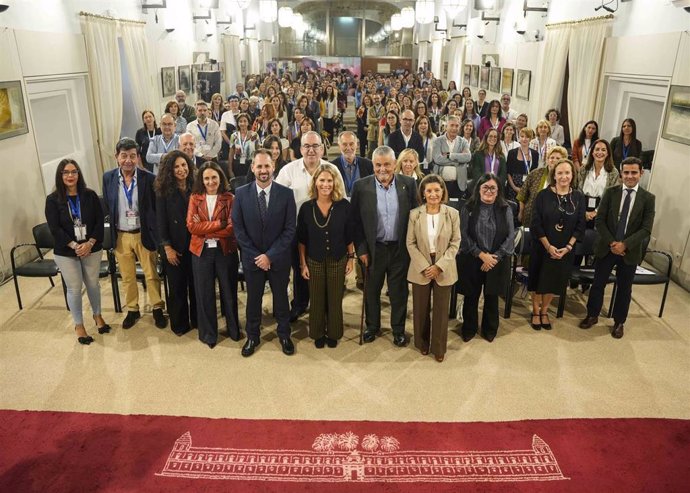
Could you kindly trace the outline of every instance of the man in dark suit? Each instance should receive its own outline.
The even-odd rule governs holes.
[[[151,173],[138,167],[139,151],[137,143],[132,138],[123,138],[116,145],[116,157],[118,168],[105,172],[103,176],[103,196],[110,216],[112,243],[115,247],[114,253],[118,264],[124,290],[127,314],[122,324],[123,329],[130,329],[140,317],[136,271],[136,261],[138,260],[144,272],[150,302],[153,308],[153,317],[157,328],[166,328],[167,321],[163,313],[163,303],[160,292],[160,280],[156,271],[157,257],[157,240],[155,198],[153,187],[155,176]]]
[[[392,148],[397,158],[404,149],[409,148],[414,149],[417,153],[420,163],[425,157],[425,153],[423,140],[420,134],[412,129],[415,121],[414,113],[410,110],[406,110],[402,112],[400,129],[391,133],[388,140],[389,147]]]
[[[371,161],[364,157],[357,157],[356,152],[358,145],[358,140],[354,132],[350,131],[343,131],[338,137],[338,144],[341,151],[341,156],[331,161],[339,170],[344,182],[347,196],[351,196],[354,183],[359,179],[369,176],[373,174],[373,165]]]
[[[393,333],[393,341],[396,346],[405,346],[407,342],[405,331],[408,295],[407,272],[409,261],[406,240],[409,213],[417,204],[415,179],[394,172],[396,164],[394,151],[389,146],[381,146],[373,152],[374,175],[359,180],[354,184],[351,201],[357,225],[355,237],[356,252],[366,271],[367,285],[365,302],[366,322],[366,330],[363,338],[365,342],[373,342],[381,329],[381,307],[380,298],[384,280],[387,280],[391,306],[391,325]]]
[[[270,153],[263,149],[257,151],[250,167],[255,176],[255,181],[237,189],[232,210],[232,219],[236,238],[240,248],[242,265],[247,288],[246,322],[247,340],[242,349],[242,356],[247,357],[252,355],[259,344],[262,301],[266,279],[272,291],[274,317],[277,322],[277,331],[283,352],[287,355],[294,354],[294,346],[290,336],[290,313],[287,290],[289,281],[291,265],[291,246],[296,229],[296,208],[294,195],[292,190],[273,181],[274,166]]]
[[[655,212],[655,195],[639,187],[639,182],[643,172],[641,159],[630,157],[621,162],[621,172],[623,185],[615,186],[606,190],[600,202],[595,221],[596,229],[600,236],[594,251],[596,258],[594,281],[591,287],[587,305],[587,317],[578,325],[583,329],[588,329],[597,323],[602,306],[605,286],[612,269],[616,268],[617,293],[613,309],[614,324],[611,335],[616,339],[624,336],[624,326],[630,305],[632,285],[637,265],[642,261],[645,253],[643,249],[652,231]]]

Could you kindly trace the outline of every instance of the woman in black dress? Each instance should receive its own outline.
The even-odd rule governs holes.
[[[161,161],[158,174],[155,181],[157,228],[160,244],[163,248],[166,274],[170,290],[168,308],[172,330],[179,337],[197,326],[197,314],[192,271],[192,255],[189,249],[191,235],[186,226],[186,219],[189,200],[194,179],[192,162],[185,154],[178,150],[173,150],[165,154]]]
[[[531,327],[536,330],[542,329],[550,330],[551,326],[548,314],[548,307],[554,295],[562,293],[568,280],[573,264],[573,250],[575,243],[583,237],[586,223],[585,217],[586,201],[582,192],[573,188],[575,168],[571,160],[563,159],[556,164],[549,176],[550,186],[539,192],[535,200],[530,228],[533,239],[529,266],[528,291],[532,292],[532,312]]]
[[[147,109],[142,112],[142,119],[143,127],[137,130],[135,136],[135,140],[139,147],[139,154],[141,158],[141,163],[144,168],[153,173],[153,164],[146,161],[146,155],[150,141],[156,135],[160,135],[162,132],[157,124],[155,116],[152,111]]]
[[[509,151],[507,155],[507,176],[506,199],[516,201],[516,198],[529,172],[537,168],[539,163],[539,156],[538,151],[529,147],[529,143],[534,137],[534,132],[528,128],[524,128],[519,131],[519,146]]]

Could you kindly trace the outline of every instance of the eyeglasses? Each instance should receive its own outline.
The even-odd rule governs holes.
[[[61,172],[63,176],[78,176],[79,172],[78,170],[65,170]]]
[[[320,148],[321,148],[322,144],[302,144],[301,147],[306,151],[307,151],[311,150],[315,152]]]
[[[414,119],[412,118],[402,118],[402,121],[414,121]]]
[[[481,188],[480,186],[480,191],[489,193],[493,193],[497,192],[498,188],[494,186],[482,186]]]

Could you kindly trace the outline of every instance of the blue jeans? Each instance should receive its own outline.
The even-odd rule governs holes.
[[[83,325],[82,302],[82,293],[81,295],[82,284],[86,286],[88,296],[92,309],[94,315],[101,315],[101,301],[99,279],[99,273],[102,251],[98,251],[85,257],[71,257],[55,255],[54,259],[61,273],[67,289],[67,299],[69,308],[75,325]]]

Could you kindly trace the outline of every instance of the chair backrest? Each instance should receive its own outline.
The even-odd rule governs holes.
[[[54,249],[55,242],[47,223],[42,223],[33,227],[32,231],[35,244],[40,248],[45,249]]]
[[[575,254],[584,256],[593,255],[594,253],[594,247],[597,241],[599,236],[598,232],[594,229],[586,229],[585,234],[582,241],[577,242],[574,249]]]
[[[245,185],[248,181],[246,176],[237,176],[230,179],[229,183],[230,191],[234,193],[238,187]]]
[[[522,255],[531,251],[532,247],[532,239],[531,234],[528,228],[521,228],[516,229],[516,240],[514,252],[515,255]]]
[[[107,251],[112,249],[113,247],[112,242],[112,238],[111,234],[110,225],[106,223],[104,227],[104,235],[102,245],[103,249]]]
[[[102,210],[104,215],[104,220],[106,223],[110,222],[110,216],[107,202],[105,201],[104,197],[100,196],[99,198],[101,203]]]

